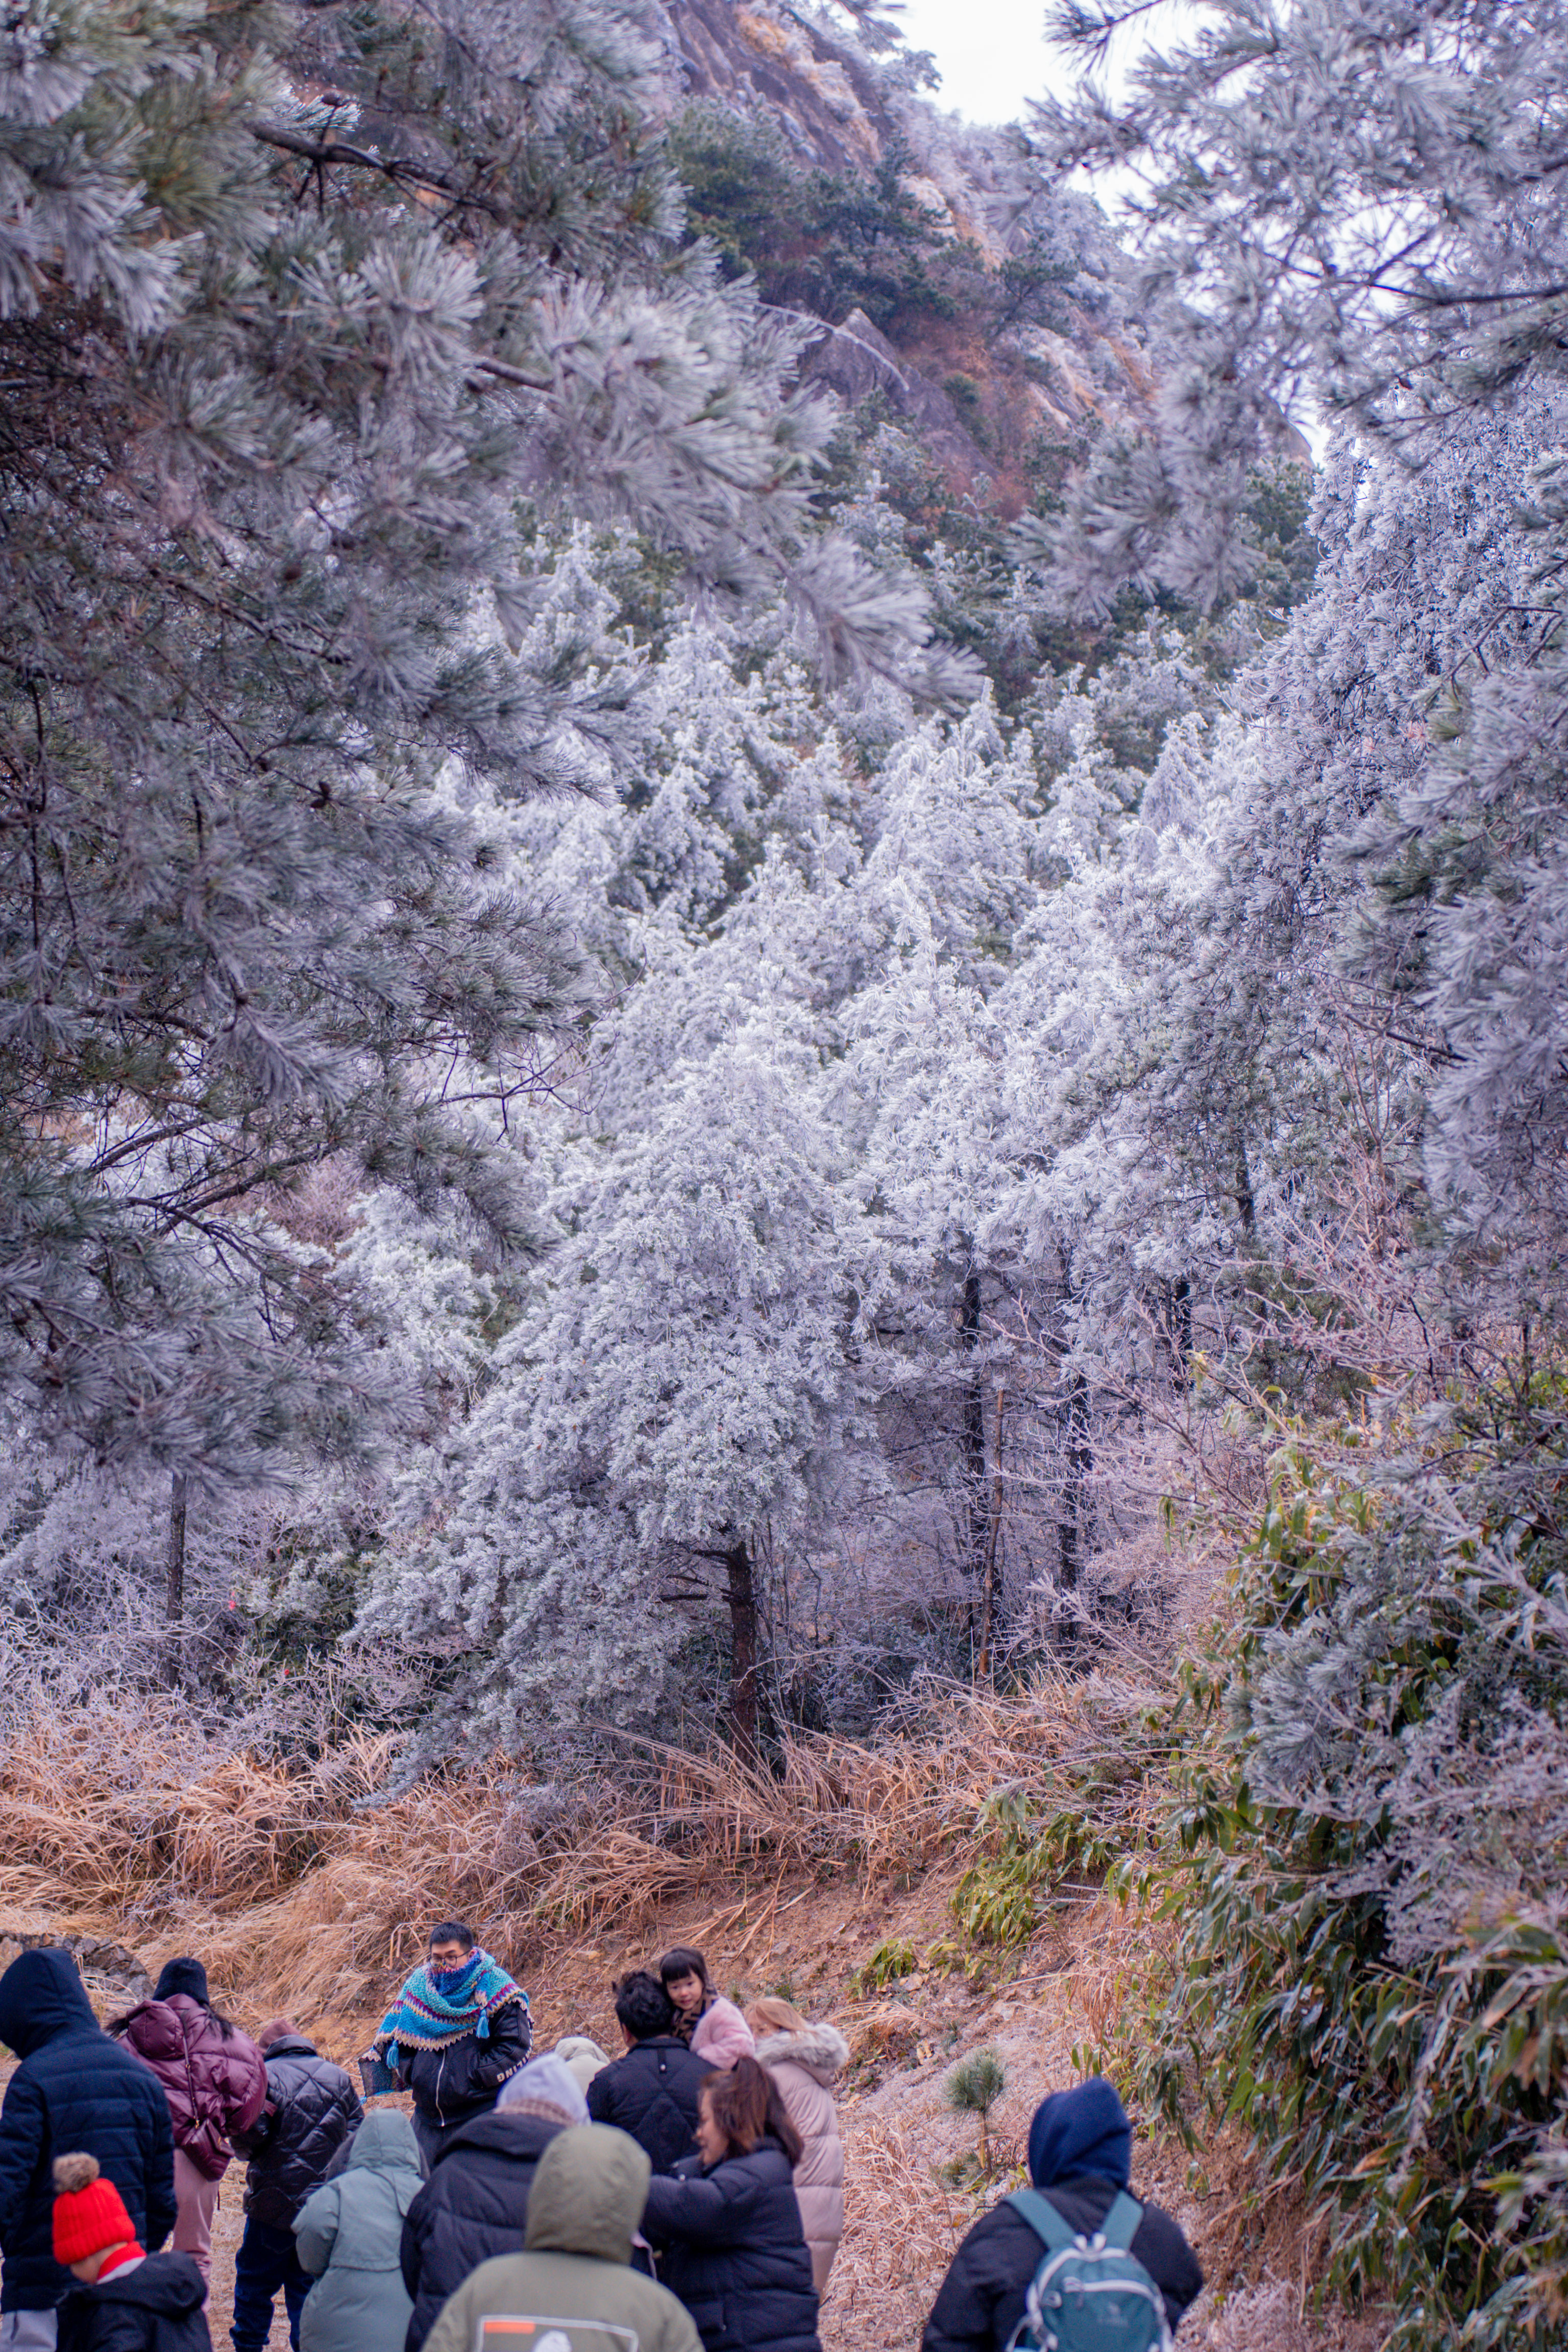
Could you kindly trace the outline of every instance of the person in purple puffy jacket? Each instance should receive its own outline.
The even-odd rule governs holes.
[[[256,2043],[210,2004],[205,1969],[200,1961],[186,1956],[171,1960],[160,1974],[152,1998],[110,2023],[109,2029],[155,2074],[168,2101],[174,2144],[174,2183],[178,2210],[172,2248],[191,2256],[210,2285],[213,2224],[221,2180],[232,2158],[231,2132],[250,2130],[259,2117],[268,2091],[263,2056]]]

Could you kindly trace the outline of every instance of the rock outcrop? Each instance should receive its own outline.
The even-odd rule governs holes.
[[[825,383],[852,407],[880,393],[892,415],[913,425],[936,460],[950,476],[966,479],[970,486],[994,478],[995,467],[963,424],[955,404],[943,390],[902,358],[861,310],[856,309],[838,326],[826,325],[801,364],[803,380]]]
[[[891,163],[906,199],[929,221],[932,249],[964,247],[984,270],[1000,271],[1011,257],[1045,260],[1060,291],[1055,324],[1017,322],[998,331],[936,304],[883,330],[859,309],[825,320],[803,362],[803,377],[831,388],[851,408],[879,397],[891,417],[917,436],[955,491],[1014,514],[1030,495],[1029,455],[1042,445],[1073,449],[1105,423],[1139,429],[1151,385],[1132,333],[1122,329],[1110,289],[1119,266],[1102,224],[1080,196],[1040,194],[1023,186],[1016,142],[944,113],[848,29],[837,37],[826,13],[787,0],[663,0],[670,112],[696,101],[769,122],[803,166],[839,178],[868,175]]]
[[[685,94],[750,111],[764,107],[805,160],[834,173],[861,170],[880,161],[897,131],[874,76],[850,46],[834,41],[824,29],[778,0],[666,0],[672,37],[672,64]]]

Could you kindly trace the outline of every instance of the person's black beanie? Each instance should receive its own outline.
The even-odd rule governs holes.
[[[177,1957],[165,1964],[156,1982],[153,1998],[161,2002],[181,1993],[205,2006],[209,2004],[208,1980],[204,1965],[192,1957]]]

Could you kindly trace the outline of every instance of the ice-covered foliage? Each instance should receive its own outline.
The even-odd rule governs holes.
[[[1559,2342],[1554,2294],[1567,2242],[1555,2053],[1568,1984],[1563,1915],[1568,1660],[1563,1567],[1562,1383],[1556,1375],[1399,1423],[1355,1458],[1319,1463],[1298,1439],[1278,1462],[1273,1495],[1239,1578],[1238,1607],[1224,1652],[1215,1645],[1195,1685],[1217,1735],[1186,1776],[1177,1823],[1186,1853],[1160,1878],[1178,1941],[1164,2010],[1140,2021],[1138,2066],[1145,2087],[1180,2114],[1186,2091],[1181,2052],[1201,2053],[1204,2097],[1246,2122],[1268,2162],[1330,2217],[1330,2273],[1336,2285],[1388,2297],[1391,2347]]]
[[[637,666],[531,630],[542,587],[522,504],[635,527],[670,572],[717,598],[782,597],[808,618],[830,672],[955,680],[911,581],[890,579],[813,520],[808,483],[830,412],[794,382],[802,331],[677,245],[680,200],[647,110],[658,99],[656,10],[570,0],[386,12],[37,1],[0,31],[0,352],[6,379],[5,625],[0,634],[0,1097],[5,1385],[42,1432],[113,1462],[156,1460],[211,1486],[263,1475],[293,1454],[363,1451],[384,1418],[374,1361],[349,1345],[353,1315],[247,1204],[334,1153],[430,1205],[458,1195],[505,1248],[523,1242],[513,1166],[496,1129],[579,1019],[593,985],[569,918],[498,876],[486,837],[447,786],[454,764],[491,803],[602,781],[627,756],[626,699]]]
[[[663,1067],[640,1066],[636,1117],[616,1132],[595,1119],[555,1149],[544,1207],[561,1234],[545,1272],[496,1354],[482,1402],[405,1480],[409,1525],[393,1541],[366,1623],[430,1640],[458,1661],[451,1708],[437,1735],[515,1743],[600,1720],[646,1724],[671,1703],[668,1668],[692,1627],[690,1607],[715,1586],[731,1609],[737,1729],[755,1740],[758,1638],[770,1549],[795,1544],[847,1485],[858,1442],[868,1296],[867,1246],[837,1140],[821,1110],[815,1051],[793,1011],[788,972],[752,969],[710,1024],[692,1022],[693,1000],[721,978],[671,954],[642,983],[646,994],[670,993],[685,1033]]]
[[[1092,603],[1131,577],[1206,603],[1230,590],[1248,569],[1247,467],[1279,442],[1282,412],[1305,418],[1312,408],[1352,416],[1400,445],[1506,400],[1530,378],[1558,375],[1565,214],[1558,183],[1563,127],[1559,101],[1568,37],[1559,10],[1498,0],[1436,0],[1410,9],[1370,0],[1302,0],[1264,10],[1247,0],[1211,0],[1181,24],[1179,44],[1124,56],[1118,95],[1092,77],[1075,96],[1037,105],[1032,142],[1048,177],[1065,164],[1117,171],[1142,278],[1141,298],[1163,352],[1143,434],[1108,447],[1071,493],[1057,544],[1075,592]],[[1066,0],[1056,22],[1090,57],[1142,11]]]

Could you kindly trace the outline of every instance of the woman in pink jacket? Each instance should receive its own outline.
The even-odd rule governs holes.
[[[803,2147],[793,2176],[818,2295],[822,2295],[843,2232],[845,2163],[832,2085],[849,2057],[848,2046],[837,2030],[826,2023],[810,2023],[787,2000],[771,1996],[751,2003],[745,2016],[756,2037],[756,2056],[774,2080]]]
[[[230,2132],[250,2130],[261,2114],[268,2092],[263,2054],[253,2042],[210,2005],[205,1970],[199,1961],[184,1956],[168,1962],[157,1980],[153,1996],[108,2027],[157,2075],[169,2105],[174,2146],[174,2179],[177,2210],[173,2249],[191,2255],[210,2284],[212,2228],[222,2177],[231,2160]]]
[[[737,2007],[713,1989],[705,1958],[692,1948],[677,1947],[665,1953],[659,1963],[658,1973],[676,2011],[675,2033],[716,2071],[729,2071],[740,2057],[755,2054],[752,2034]]]

